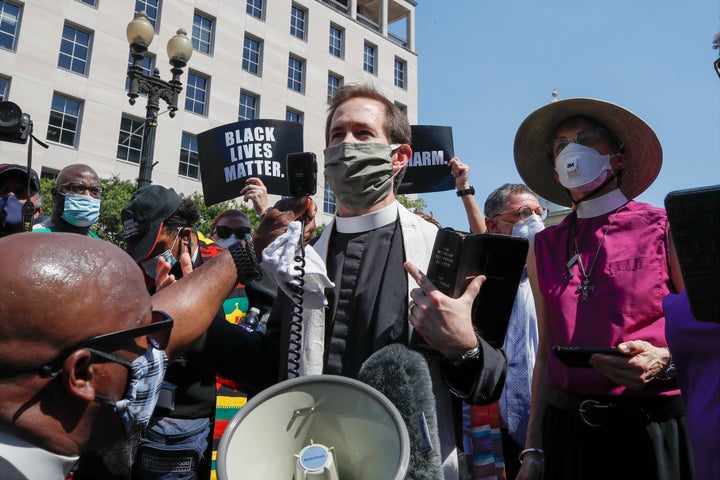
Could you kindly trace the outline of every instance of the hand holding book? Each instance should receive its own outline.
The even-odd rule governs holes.
[[[405,262],[405,269],[416,281],[420,287],[411,290],[410,295],[412,299],[408,317],[415,330],[420,334],[428,345],[449,360],[459,359],[463,354],[477,346],[477,339],[472,321],[472,309],[474,301],[485,281],[485,276],[481,275],[474,277],[460,297],[454,298],[443,293],[412,263]]]

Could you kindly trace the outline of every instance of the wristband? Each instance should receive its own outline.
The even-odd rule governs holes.
[[[539,453],[539,454],[544,456],[544,452],[542,449],[536,448],[528,448],[521,451],[518,457],[519,462],[522,464],[523,462],[523,458],[526,453]]]
[[[237,270],[237,283],[246,284],[254,280],[260,279],[262,275],[252,241],[251,234],[246,234],[244,240],[239,241],[231,245],[228,250],[231,254]]]
[[[475,190],[473,186],[471,186],[467,189],[457,190],[455,194],[459,197],[467,195],[473,195],[475,194]]]

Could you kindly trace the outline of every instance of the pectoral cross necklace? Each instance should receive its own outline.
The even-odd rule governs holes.
[[[580,294],[580,299],[583,303],[589,301],[590,294],[595,288],[594,284],[590,283],[590,276],[596,263],[598,256],[608,232],[614,221],[617,214],[617,209],[613,218],[605,229],[588,270],[586,270],[578,249],[577,238],[574,239],[575,255],[573,258],[577,258],[578,265],[583,277],[581,283],[576,289],[575,293]]]

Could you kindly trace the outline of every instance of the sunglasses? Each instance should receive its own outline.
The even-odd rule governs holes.
[[[83,195],[87,190],[93,198],[101,198],[105,187],[99,186],[87,186],[82,184],[76,183],[67,183],[69,184],[59,185],[56,187],[64,193],[70,193]]]
[[[168,345],[174,321],[166,312],[155,310],[152,314],[152,321],[148,324],[106,334],[91,337],[69,349],[63,354],[42,367],[39,374],[43,377],[55,377],[61,372],[63,363],[73,352],[85,348],[93,352],[97,356],[123,364],[128,363],[113,355],[108,355],[107,350],[112,351],[125,344],[130,340],[146,335],[147,345],[159,350],[164,350]]]
[[[215,232],[219,238],[224,239],[228,239],[233,233],[238,238],[242,238],[247,234],[251,233],[251,229],[248,227],[241,227],[234,229],[230,227],[226,226],[218,226],[215,228]]]

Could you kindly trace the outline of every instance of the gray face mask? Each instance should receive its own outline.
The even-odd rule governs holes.
[[[378,143],[343,143],[325,149],[325,177],[330,187],[340,203],[345,207],[354,212],[363,212],[392,193],[394,173],[391,157],[392,151],[396,149],[401,145],[390,145]]]

